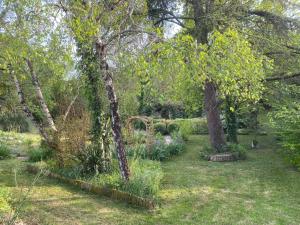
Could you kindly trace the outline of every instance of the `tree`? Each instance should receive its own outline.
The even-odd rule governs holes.
[[[191,33],[198,43],[209,45],[209,37],[214,30],[222,31],[227,27],[234,26],[238,27],[250,35],[257,26],[254,26],[262,21],[272,25],[278,30],[283,27],[289,29],[289,30],[294,27],[299,27],[299,23],[296,19],[290,18],[284,15],[278,15],[278,11],[273,12],[267,6],[274,5],[273,1],[264,1],[260,2],[254,1],[231,1],[199,0],[184,1],[187,3],[183,5],[184,10],[181,10],[185,15],[180,14],[180,10],[174,11],[170,5],[164,3],[168,1],[161,0],[159,5],[156,1],[152,1],[154,6],[158,6],[159,7],[155,10],[160,12],[157,16],[157,23],[160,23],[164,21],[175,23],[185,29],[184,32]],[[221,125],[218,96],[218,85],[210,80],[207,79],[204,92],[205,105],[211,141],[213,147],[220,149],[225,143],[223,130]],[[289,3],[284,3],[280,1],[276,2],[276,6],[281,6],[288,7]],[[176,3],[180,4],[180,0]]]
[[[120,170],[123,179],[128,181],[130,173],[126,157],[124,144],[123,142],[121,128],[121,121],[119,113],[119,108],[115,90],[113,83],[113,71],[108,62],[109,53],[118,51],[119,45],[124,38],[142,32],[138,28],[134,16],[143,10],[144,6],[143,2],[137,4],[133,2],[120,0],[122,1],[86,1],[70,2],[66,3],[61,0],[58,6],[66,12],[68,24],[71,29],[78,48],[78,53],[82,61],[86,61],[84,69],[91,67],[95,67],[91,71],[89,79],[93,76],[93,79],[100,79],[105,87],[107,96],[110,106],[110,111],[112,128],[114,140],[116,147]],[[98,111],[98,121],[102,120],[99,110],[95,108],[94,111]],[[98,69],[96,69],[94,61],[89,59],[97,60]],[[91,87],[96,90],[95,84],[91,81]],[[95,107],[99,107],[101,102],[92,102],[91,104],[100,104]],[[88,52],[89,58],[83,53]],[[114,62],[114,57],[110,59]],[[97,76],[95,73],[98,70]]]

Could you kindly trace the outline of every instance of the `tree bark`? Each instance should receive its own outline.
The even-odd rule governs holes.
[[[48,124],[50,128],[56,132],[57,130],[53,119],[51,115],[47,105],[44,99],[40,86],[37,76],[34,71],[32,62],[28,59],[26,59],[26,62],[29,68],[33,85],[35,89],[37,98],[38,98],[39,103],[46,118]]]
[[[226,144],[225,139],[224,133],[220,117],[220,113],[218,107],[218,103],[216,95],[216,90],[215,85],[211,82],[206,82],[205,87],[204,98],[205,96],[205,106],[207,117],[208,128],[210,137],[210,141],[213,148],[219,152],[223,150],[224,145]]]
[[[211,145],[218,151],[222,151],[223,147],[226,143],[225,141],[225,137],[220,117],[220,113],[218,107],[217,92],[215,84],[211,81],[206,81],[204,94],[205,100],[205,106],[207,117],[208,128],[210,137]],[[192,3],[194,11],[194,18],[195,24],[194,35],[198,43],[208,44],[208,37],[209,33],[213,30],[213,14],[214,0],[193,0]]]
[[[117,154],[119,165],[120,170],[122,178],[127,181],[129,180],[130,172],[126,156],[125,148],[122,136],[121,125],[121,121],[120,116],[118,110],[118,103],[113,84],[112,74],[109,70],[109,67],[106,61],[106,46],[99,41],[96,41],[96,50],[99,58],[100,70],[102,74],[107,94],[110,104],[110,106],[112,121],[111,120],[114,141],[116,145]]]
[[[33,114],[28,106],[26,102],[25,96],[23,92],[20,84],[15,73],[13,73],[15,72],[10,70],[11,75],[15,84],[15,85],[17,92],[20,105],[21,103],[22,109],[23,111],[26,115],[38,129],[42,137],[48,142],[49,142],[49,138],[47,133],[45,132],[44,128],[33,115]]]

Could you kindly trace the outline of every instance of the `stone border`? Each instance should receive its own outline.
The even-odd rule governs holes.
[[[67,178],[55,173],[53,173],[48,170],[45,174],[48,177],[56,179],[75,186],[81,188],[81,189],[101,196],[105,196],[116,200],[123,201],[125,202],[133,205],[142,207],[150,210],[155,208],[155,204],[152,200],[140,197],[127,192],[119,191],[119,190],[102,187],[97,186],[84,181]],[[38,167],[31,165],[27,165],[27,171],[34,174],[37,174],[40,170]]]
[[[236,161],[236,160],[232,154],[230,153],[219,153],[221,154],[210,155],[209,157],[209,161],[216,162],[229,162]]]

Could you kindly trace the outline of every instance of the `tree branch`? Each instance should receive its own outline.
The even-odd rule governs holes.
[[[265,79],[265,81],[273,81],[286,80],[291,79],[296,77],[300,77],[300,72],[296,73],[287,75],[282,74],[278,76],[270,77]]]
[[[78,97],[80,93],[80,91],[79,91],[81,86],[79,86],[77,92],[76,96],[75,96],[69,105],[63,117],[63,122],[64,124],[72,107],[76,101],[76,100]]]

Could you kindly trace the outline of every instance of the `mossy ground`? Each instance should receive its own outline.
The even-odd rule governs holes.
[[[300,172],[293,169],[281,159],[280,155],[275,151],[276,147],[272,138],[267,136],[259,136],[259,149],[249,151],[247,160],[234,162],[217,163],[200,160],[199,153],[200,149],[208,140],[208,136],[192,136],[188,142],[185,152],[161,164],[165,175],[160,193],[161,205],[157,210],[151,212],[133,207],[126,204],[87,193],[67,185],[45,178],[40,178],[31,192],[20,217],[27,224],[104,224],[122,224],[126,225],[151,224],[231,224],[300,224]],[[24,171],[24,163],[14,159],[0,161],[0,186],[8,187],[13,194],[14,200],[31,185],[34,176]],[[240,136],[241,142],[250,145],[250,136]],[[16,188],[14,172],[17,168],[17,186]]]

